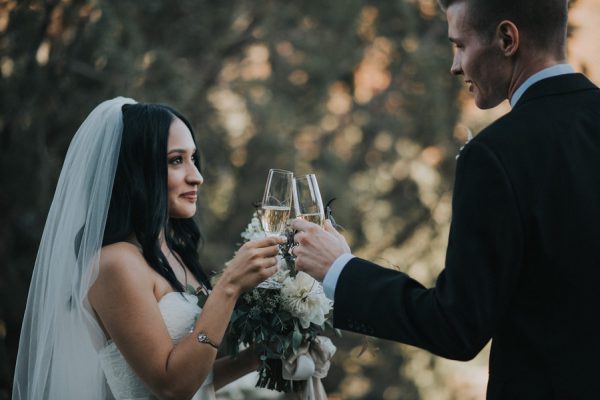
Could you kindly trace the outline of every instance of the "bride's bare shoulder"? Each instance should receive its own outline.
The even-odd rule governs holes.
[[[128,259],[133,258],[139,257],[143,258],[142,252],[140,248],[134,244],[129,242],[121,241],[102,247],[100,256],[101,258],[101,262],[107,262],[124,257]]]
[[[119,242],[102,247],[100,255],[99,266],[99,273],[101,278],[104,275],[119,276],[126,279],[134,276],[138,279],[145,275],[149,275],[151,271],[139,247],[129,242]]]

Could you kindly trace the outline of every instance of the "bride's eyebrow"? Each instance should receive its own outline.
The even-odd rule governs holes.
[[[173,149],[169,150],[167,154],[169,155],[173,153],[184,153],[189,152],[194,153],[198,150],[195,148],[186,149],[180,148],[175,148],[177,149]]]

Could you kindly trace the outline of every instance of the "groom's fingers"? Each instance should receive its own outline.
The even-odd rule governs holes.
[[[293,220],[291,225],[294,230],[298,231],[309,232],[318,230],[320,228],[319,225],[306,221],[300,218],[297,218]],[[323,227],[324,230],[330,233],[332,233],[339,237],[344,236],[336,230],[329,219],[327,219],[324,224]]]
[[[328,232],[333,234],[338,237],[343,237],[343,235],[334,228],[333,225],[329,219],[327,219],[324,224],[324,230]]]
[[[295,242],[301,245],[307,245],[311,234],[320,229],[319,225],[297,218],[292,221],[291,226],[296,232],[294,236],[294,242]]]
[[[293,250],[293,254],[296,258],[295,263],[296,269],[304,271],[304,265],[306,261],[305,259],[308,255],[309,256],[313,254],[308,250],[308,246],[296,245]]]
[[[307,221],[300,218],[293,219],[291,225],[294,230],[299,231],[309,231],[313,229],[319,228],[319,226],[313,223]]]
[[[303,231],[298,231],[294,236],[294,242],[300,245],[306,245],[308,244],[309,234]]]
[[[338,243],[343,251],[344,252],[351,252],[350,248],[344,236],[335,228],[330,220],[326,220],[324,227],[325,231],[332,234],[333,235],[338,239]]]

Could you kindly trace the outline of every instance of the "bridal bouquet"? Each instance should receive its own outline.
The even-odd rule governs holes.
[[[235,356],[241,346],[256,345],[260,355],[259,379],[256,386],[284,392],[322,391],[320,379],[325,377],[329,368],[329,361],[335,351],[335,347],[327,337],[321,336],[326,328],[334,328],[328,318],[333,303],[325,296],[321,284],[305,273],[295,271],[293,259],[288,252],[293,244],[293,234],[289,233],[289,242],[281,246],[281,251],[279,271],[264,284],[258,286],[240,298],[231,318],[228,335],[228,352]],[[256,212],[242,236],[245,241],[266,237]]]

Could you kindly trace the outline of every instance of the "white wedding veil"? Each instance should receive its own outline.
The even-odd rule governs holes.
[[[119,154],[123,125],[122,105],[136,102],[131,99],[119,97],[100,104],[90,113],[73,138],[67,153],[43,233],[35,264],[22,327],[14,379],[13,400],[37,400],[44,399],[59,400],[106,399],[108,395],[97,352],[106,340],[87,299],[88,289],[97,277],[99,257]]]

